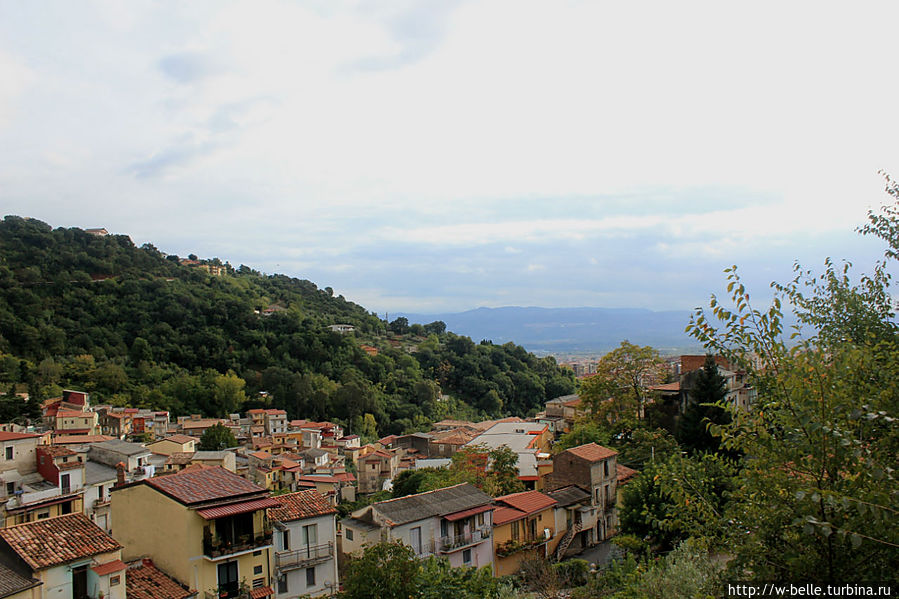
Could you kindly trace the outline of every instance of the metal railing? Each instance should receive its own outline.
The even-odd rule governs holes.
[[[254,535],[256,536],[244,535],[233,541],[225,541],[217,537],[204,537],[203,544],[204,555],[214,558],[257,548],[272,544],[272,533],[270,532]]]
[[[276,569],[281,570],[288,570],[307,566],[327,560],[334,556],[334,549],[332,541],[327,543],[316,545],[306,545],[296,550],[280,551],[275,553],[275,561]]]
[[[488,526],[483,526],[470,532],[459,535],[452,535],[444,536],[439,539],[439,547],[441,552],[453,551],[468,545],[479,543],[489,538],[492,533],[492,527]]]

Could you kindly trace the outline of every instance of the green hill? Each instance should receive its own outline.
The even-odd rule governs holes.
[[[539,359],[514,344],[473,343],[471,339],[445,332],[442,323],[409,327],[404,335],[389,331],[387,324],[365,309],[310,282],[281,275],[264,275],[242,265],[236,269],[215,259],[186,265],[148,244],[138,248],[124,235],[97,236],[76,228],[58,230],[34,219],[6,216],[0,225],[0,382],[9,389],[26,386],[34,398],[56,396],[64,386],[89,390],[97,402],[166,409],[178,414],[222,415],[256,406],[284,407],[291,418],[332,418],[370,436],[416,429],[443,417],[521,415],[537,410],[546,399],[573,391],[574,379],[551,358]],[[328,328],[334,324],[351,324],[354,332],[344,335]],[[212,276],[203,265],[224,267],[225,275]]]

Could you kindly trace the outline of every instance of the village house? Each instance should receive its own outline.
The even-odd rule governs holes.
[[[495,498],[496,506],[493,515],[493,540],[495,555],[495,575],[499,576],[516,574],[519,570],[522,560],[548,557],[548,544],[555,537],[556,531],[553,509],[557,502],[552,498],[538,491],[525,491]]]
[[[573,485],[578,487],[589,494],[591,506],[596,509],[596,522],[593,526],[593,535],[592,542],[600,542],[612,536],[617,525],[617,451],[592,443],[568,449],[553,456],[553,472],[546,477],[546,488],[550,491]]]
[[[154,454],[166,455],[170,456],[174,453],[194,453],[197,449],[198,440],[194,437],[182,434],[171,435],[148,444],[144,446]]]
[[[545,493],[556,501],[553,512],[556,534],[548,546],[549,553],[554,555],[555,559],[559,560],[570,554],[580,552],[596,544],[595,532],[597,525],[598,510],[592,505],[590,494],[577,486],[571,485]]]
[[[5,500],[14,495],[23,476],[37,472],[36,448],[42,441],[42,435],[35,434],[0,431],[0,498]]]
[[[113,489],[111,509],[115,521],[114,536],[125,546],[125,558],[130,560],[148,556],[158,566],[181,583],[210,597],[229,599],[238,597],[242,579],[261,597],[271,594],[272,532],[265,510],[281,505],[266,490],[223,468],[193,465],[177,473],[138,481]],[[165,534],[159,534],[160,523],[165,523]]]
[[[305,490],[299,492],[277,496],[282,506],[269,509],[269,516],[274,528],[274,554],[273,577],[276,581],[276,597],[295,597],[299,595],[317,596],[334,594],[338,588],[338,572],[336,552],[336,511],[316,490]]]
[[[47,445],[40,445],[35,448],[35,472],[22,477],[16,484],[16,490],[5,503],[4,526],[10,526],[77,512],[83,512],[84,463],[81,456],[67,447]]]
[[[0,562],[21,577],[38,580],[42,585],[36,588],[38,597],[104,597],[110,599],[126,599],[126,565],[122,560],[122,545],[80,513],[75,513],[0,529]]]
[[[358,460],[358,492],[363,493],[372,493],[382,490],[385,482],[393,479],[398,472],[399,458],[395,452],[383,450],[376,450]]]
[[[71,435],[93,435],[101,433],[97,413],[92,411],[86,411],[71,409],[58,409],[55,414],[54,431],[55,434]]]
[[[469,483],[463,483],[449,487],[376,503],[353,512],[351,516],[340,521],[343,533],[342,550],[343,554],[359,554],[365,546],[375,544],[383,540],[403,542],[411,547],[417,556],[437,555],[447,557],[451,566],[493,567],[492,514],[494,508],[492,498]]]

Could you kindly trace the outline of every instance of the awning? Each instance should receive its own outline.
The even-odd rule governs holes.
[[[126,569],[127,565],[121,560],[116,560],[93,567],[92,570],[99,576],[121,571]]]
[[[266,508],[275,507],[280,507],[282,503],[270,498],[259,499],[223,505],[202,509],[198,509],[197,513],[206,520],[210,520],[223,517],[251,512]]]
[[[472,508],[443,516],[446,519],[450,521],[454,521],[478,514],[493,510],[494,506],[490,504]]]

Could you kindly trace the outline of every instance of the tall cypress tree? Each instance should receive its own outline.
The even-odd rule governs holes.
[[[689,393],[688,402],[679,424],[677,438],[682,447],[692,454],[707,452],[720,452],[719,439],[711,435],[708,429],[708,424],[727,424],[731,419],[725,410],[712,404],[725,400],[726,394],[726,380],[719,372],[716,362],[711,354],[707,354],[704,365],[697,375],[693,386]]]

